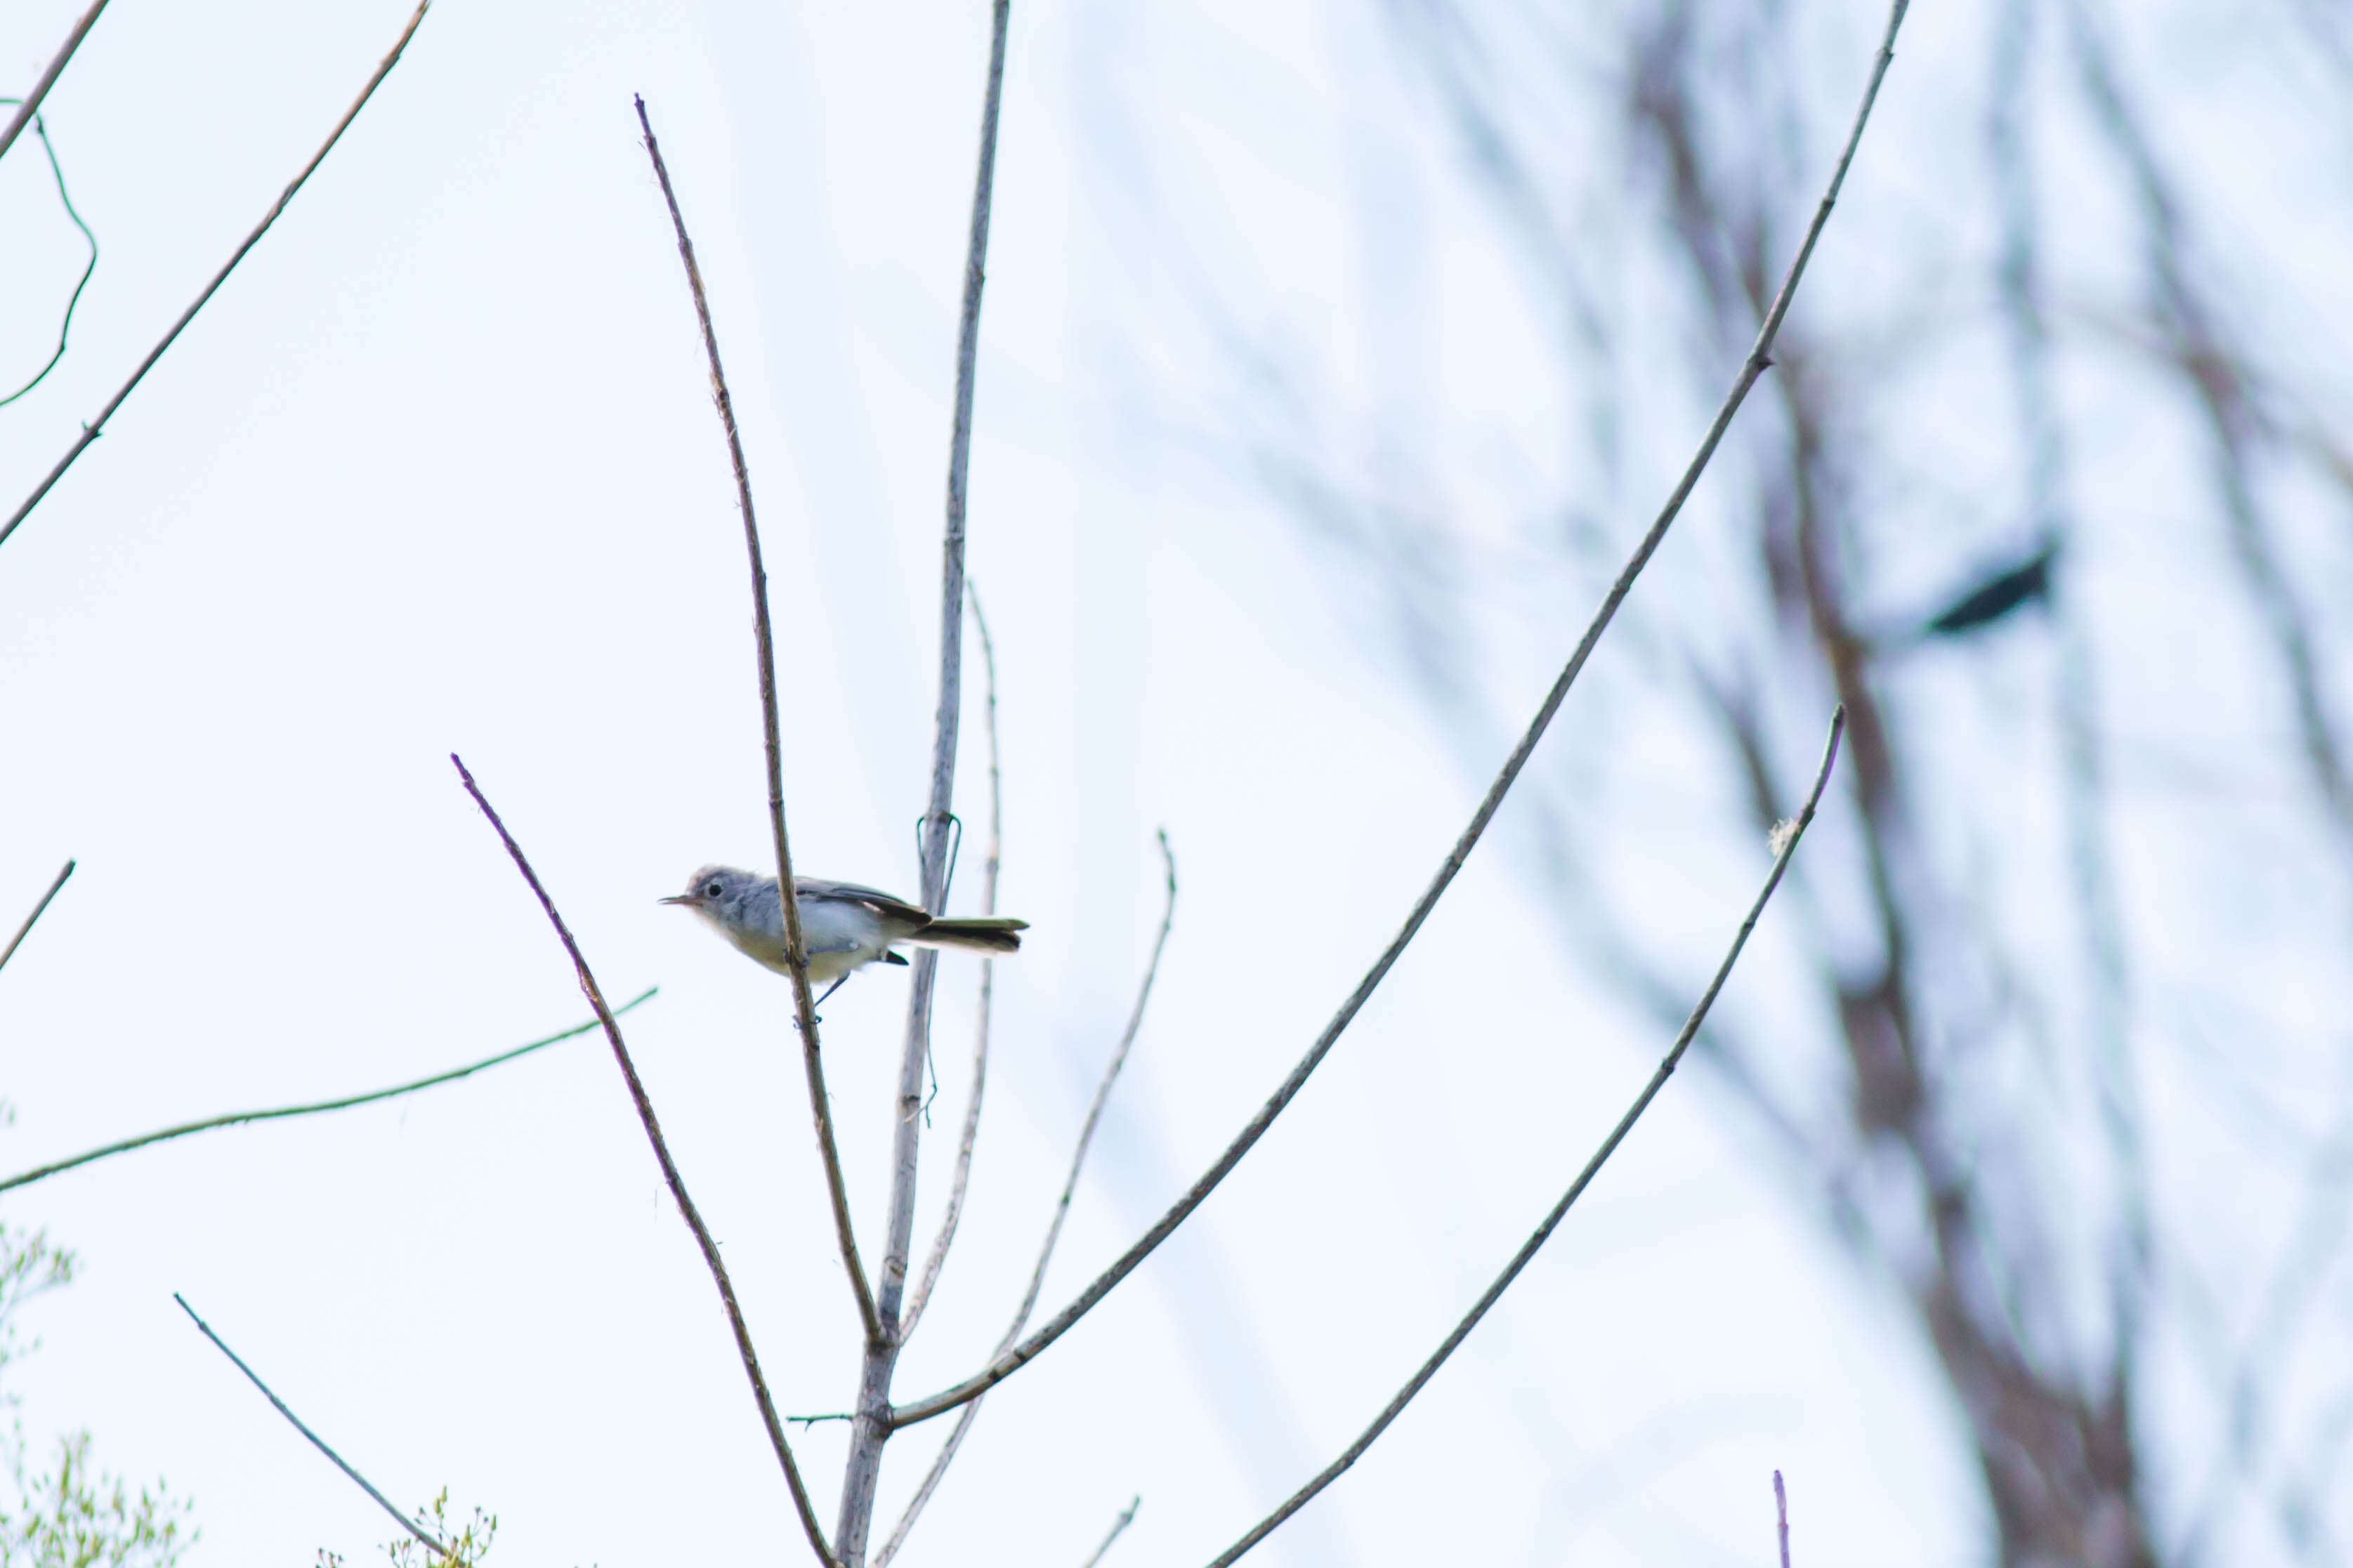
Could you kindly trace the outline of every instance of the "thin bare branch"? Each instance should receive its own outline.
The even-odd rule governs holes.
[[[1483,834],[1639,575],[1663,540],[1754,384],[1770,363],[1772,347],[1850,167],[1894,55],[1894,45],[1909,0],[1893,0],[1885,33],[1845,143],[1808,231],[1764,319],[1734,384],[1660,513],[1622,568],[1567,662],[1452,848],[1399,931],[1282,1084],[1210,1167],[1149,1230],[1064,1309],[1028,1339],[964,1382],[892,1413],[899,1426],[934,1417],[974,1398],[1035,1358],[1103,1300],[1202,1203],[1286,1109],[1413,939]]]
[[[768,1391],[747,1326],[718,1248],[691,1198],[668,1148],[649,1098],[625,1045],[617,1022],[571,932],[519,846],[460,760],[454,752],[451,757],[468,793],[491,823],[550,921],[575,967],[576,978],[606,1033],[666,1183],[683,1218],[698,1244],[720,1295],[756,1405],[810,1545],[826,1568],[838,1568],[837,1559],[828,1546]]]
[[[1663,1088],[1704,1021],[1812,820],[1832,769],[1847,719],[1842,706],[1834,712],[1821,763],[1803,807],[1778,838],[1771,868],[1709,984],[1654,1074],[1557,1203],[1444,1341],[1353,1443],[1331,1464],[1216,1559],[1209,1568],[1228,1568],[1354,1465],[1421,1390],[1524,1270]]]
[[[252,1383],[292,1426],[408,1531],[442,1559],[448,1558],[449,1549],[418,1524],[398,1510],[374,1486],[302,1421],[206,1322],[177,1291],[173,1297],[195,1325]]]
[[[75,869],[77,862],[69,858],[8,943],[5,951],[0,951],[0,969],[5,966]]]
[[[1165,828],[1156,837],[1164,865],[1166,893],[1163,916],[1126,1024],[1108,1061],[1082,1126],[1063,1189],[1060,1193],[1025,1294],[994,1353],[1002,1355],[1016,1341],[1036,1307],[1093,1138],[1111,1093],[1136,1039],[1172,926],[1177,887],[1172,851]],[[964,1405],[955,1426],[874,1563],[874,1568],[887,1568],[939,1485],[985,1403],[976,1398]]]
[[[44,100],[107,5],[109,0],[95,0],[72,28],[63,46],[22,102],[16,115],[0,133],[0,157],[4,157],[26,125],[32,123]]]
[[[1777,1469],[1773,1473],[1774,1492],[1777,1505],[1778,1538],[1780,1568],[1791,1568],[1788,1520],[1786,1490],[1781,1472]]]
[[[1082,1568],[1097,1568],[1118,1538],[1131,1525],[1140,1505],[1140,1493],[1133,1498],[1127,1508],[1116,1518],[1113,1526],[1102,1542]]]
[[[983,958],[976,1015],[973,1073],[950,1189],[940,1227],[922,1273],[902,1310],[899,1336],[902,1346],[912,1336],[938,1279],[957,1229],[967,1188],[983,1101],[993,1010],[993,960]],[[987,917],[996,914],[1002,851],[1002,801],[996,668],[993,644],[976,589],[967,579],[966,587],[984,655],[990,810],[980,913]]]
[[[807,952],[784,814],[779,721],[767,586],[748,474],[699,265],[641,96],[633,100],[649,153],[672,222],[707,354],[715,405],[722,422],[736,484],[751,574],[760,700],[763,714],[769,815],[786,940],[786,956],[809,1099],[840,1252],[868,1342],[879,1344],[885,1335],[858,1249],[822,1068],[815,1011],[807,968]]]
[[[453,1082],[599,1028],[599,1023],[593,1019],[576,1026],[472,1063],[406,1084],[319,1102],[223,1115],[188,1122],[114,1142],[0,1180],[0,1193],[24,1186],[103,1158],[195,1133],[244,1123],[336,1111]],[[658,994],[659,987],[652,987],[613,1011],[617,1018]]]
[[[960,314],[955,405],[946,489],[941,604],[940,681],[929,795],[922,834],[922,899],[925,910],[944,912],[961,703],[962,633],[969,464],[979,324],[990,223],[1009,20],[1009,0],[993,0],[991,37]],[[874,1509],[882,1450],[893,1428],[891,1384],[899,1348],[899,1315],[911,1257],[919,1162],[923,1068],[929,1054],[931,1014],[937,964],[936,952],[923,948],[914,959],[898,1090],[886,1247],[877,1289],[886,1342],[870,1342],[862,1364],[854,1427],[845,1469],[837,1534],[845,1563],[861,1568]]]
[[[265,234],[330,153],[397,63],[426,15],[432,0],[421,0],[388,54],[314,155],[278,197],[264,216],[95,418],[87,423],[77,440],[0,530],[0,543],[12,534],[83,452],[101,434],[106,424]]]
[[[1035,1309],[1086,1158],[1113,1087],[1136,1039],[1172,927],[1178,884],[1171,847],[1165,827],[1157,833],[1157,843],[1164,863],[1165,893],[1164,912],[1146,966],[1123,1034],[1099,1083],[1081,1131],[1069,1172],[1008,1340]]]

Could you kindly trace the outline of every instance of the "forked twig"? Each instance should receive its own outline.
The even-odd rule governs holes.
[[[172,1297],[202,1332],[263,1393],[276,1409],[302,1435],[408,1531],[442,1559],[449,1557],[449,1549],[393,1505],[385,1495],[340,1456],[287,1405],[231,1348],[211,1329],[177,1291]]]
[[[910,1294],[902,1313],[898,1340],[903,1345],[912,1336],[934,1288],[957,1230],[969,1180],[984,1093],[993,1013],[993,959],[983,958],[976,1013],[973,1073],[950,1188],[939,1230],[914,1289]],[[985,729],[987,740],[990,811],[980,912],[985,917],[996,914],[1002,852],[1002,800],[996,669],[993,645],[976,590],[967,579],[966,587],[983,651],[986,679]]]
[[[45,99],[110,0],[95,0],[69,34],[67,40],[23,100],[16,113],[0,134],[0,157],[4,157],[26,125],[32,123]]]
[[[1818,775],[1799,814],[1777,833],[1777,852],[1768,874],[1711,981],[1650,1080],[1553,1208],[1452,1331],[1356,1439],[1326,1468],[1211,1563],[1210,1568],[1228,1568],[1345,1472],[1366,1451],[1438,1371],[1534,1258],[1664,1086],[1698,1032],[1797,849],[1828,783],[1846,721],[1842,704],[1834,713]]]
[[[886,1337],[858,1249],[823,1075],[816,1017],[807,967],[807,952],[783,808],[780,736],[774,652],[765,574],[748,474],[699,265],[641,96],[633,100],[677,238],[708,357],[714,402],[723,427],[737,489],[751,572],[760,698],[763,710],[769,814],[785,927],[787,969],[793,990],[807,1089],[840,1252],[869,1344],[880,1343]]]
[[[1081,1129],[1068,1173],[1025,1294],[995,1353],[1002,1354],[1015,1341],[1035,1310],[1092,1143],[1111,1093],[1138,1035],[1171,929],[1177,888],[1173,855],[1165,828],[1157,839],[1164,863],[1166,891],[1164,912],[1129,1017],[1100,1080]],[[897,1552],[944,1477],[979,1412],[983,1400],[976,1398],[964,1405],[956,1424],[882,1549],[876,1555],[874,1568],[884,1568]]]
[[[320,1102],[223,1115],[185,1123],[118,1142],[0,1180],[0,1193],[24,1186],[98,1160],[197,1132],[244,1123],[335,1111],[415,1092],[459,1079],[597,1029],[599,1023],[593,1019],[576,1026],[472,1063],[398,1086]],[[652,987],[614,1010],[616,1017],[628,1012],[658,994],[659,987]]]
[[[1139,1493],[1118,1517],[1103,1540],[1082,1568],[1097,1568],[1118,1538],[1132,1523],[1140,1505]]]
[[[4,967],[76,868],[77,862],[69,858],[8,943],[5,951],[0,951],[0,967]]]
[[[101,433],[105,425],[265,234],[322,162],[397,63],[427,11],[432,0],[421,0],[389,53],[314,155],[280,195],[264,216],[95,418],[86,424],[77,440],[0,530],[0,543],[11,535],[83,452]]]
[[[893,1425],[902,1426],[936,1416],[978,1395],[1036,1357],[1096,1305],[1190,1215],[1251,1148],[1296,1095],[1409,945],[1479,841],[1615,615],[1678,515],[1753,384],[1770,363],[1773,344],[1852,161],[1886,70],[1909,0],[1893,0],[1886,30],[1854,121],[1819,207],[1732,387],[1662,510],[1622,568],[1568,660],[1452,848],[1390,942],[1280,1087],[1204,1174],[1135,1243],[1034,1334],[962,1383],[893,1411]]]
[[[649,1099],[622,1038],[617,1024],[571,932],[519,846],[456,753],[450,757],[469,795],[487,817],[550,921],[575,968],[576,979],[604,1028],[666,1183],[683,1218],[698,1244],[723,1301],[756,1405],[811,1547],[827,1568],[839,1568],[825,1539],[768,1391],[747,1326],[716,1244],[692,1202],[670,1154]]]

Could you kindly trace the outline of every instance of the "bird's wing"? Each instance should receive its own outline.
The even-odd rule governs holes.
[[[860,885],[796,877],[796,893],[802,899],[828,898],[864,904],[883,917],[911,922],[919,926],[928,922],[931,918],[927,911],[891,894]]]

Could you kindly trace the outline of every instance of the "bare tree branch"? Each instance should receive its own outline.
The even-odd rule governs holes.
[[[1331,1464],[1216,1559],[1209,1568],[1228,1568],[1355,1464],[1419,1393],[1506,1290],[1538,1251],[1668,1081],[1717,997],[1811,821],[1831,772],[1846,721],[1844,708],[1835,710],[1820,766],[1804,805],[1778,837],[1774,864],[1713,978],[1652,1077],[1548,1215],[1438,1348],[1355,1441]]]
[[[2145,255],[2151,275],[2155,324],[2208,426],[2214,482],[2229,525],[2228,542],[2286,675],[2303,752],[2316,794],[2342,839],[2353,846],[2353,773],[2324,687],[2325,659],[2288,567],[2281,561],[2255,486],[2253,442],[2266,426],[2242,368],[2252,358],[2228,341],[2220,317],[2192,280],[2183,221],[2156,153],[2110,64],[2092,17],[2080,4],[2070,7],[2086,91],[2100,124],[2128,170],[2140,210]]]
[[[1773,1473],[1774,1491],[1777,1508],[1778,1539],[1780,1568],[1791,1568],[1788,1520],[1786,1490],[1781,1472],[1777,1468]]]
[[[320,1102],[223,1115],[177,1125],[118,1142],[0,1180],[0,1193],[24,1186],[100,1159],[198,1132],[243,1123],[330,1112],[401,1096],[460,1079],[596,1029],[600,1025],[595,1020],[472,1063],[398,1086]],[[617,1018],[658,994],[659,987],[650,987],[638,996],[613,1010]]]
[[[747,1326],[717,1247],[691,1198],[669,1151],[649,1096],[628,1054],[615,1018],[572,934],[518,845],[460,760],[454,752],[451,757],[466,790],[491,823],[548,917],[575,967],[577,981],[604,1028],[668,1186],[683,1218],[694,1237],[719,1291],[756,1405],[811,1547],[826,1568],[838,1568],[837,1559],[827,1544],[768,1391]]]
[[[5,951],[0,951],[0,967],[4,967],[75,869],[77,862],[69,858],[8,943]]]
[[[985,1086],[993,1007],[993,959],[983,958],[976,1017],[973,1073],[950,1189],[939,1231],[917,1283],[902,1311],[899,1337],[902,1345],[912,1337],[938,1279],[959,1225],[975,1149]],[[976,590],[967,579],[966,587],[983,650],[986,677],[986,731],[988,744],[990,811],[980,914],[996,914],[1002,847],[1001,776],[997,711],[997,680],[993,645]]]
[[[969,464],[980,311],[985,278],[1009,19],[1009,0],[993,0],[992,30],[960,313],[954,414],[946,489],[941,601],[940,681],[929,798],[921,836],[923,907],[935,914],[944,912],[961,701],[962,624]],[[860,1568],[871,1523],[882,1450],[893,1428],[891,1385],[899,1347],[899,1314],[912,1248],[918,1169],[923,1066],[928,1055],[937,954],[926,947],[914,959],[898,1092],[886,1248],[877,1288],[884,1339],[870,1342],[864,1359],[836,1532],[845,1564]]]
[[[1617,577],[1575,650],[1451,852],[1390,943],[1279,1089],[1203,1176],[1138,1240],[1050,1321],[979,1373],[951,1388],[896,1410],[892,1418],[900,1426],[935,1416],[978,1395],[1039,1354],[1112,1290],[1204,1201],[1290,1103],[1405,950],[1475,847],[1643,568],[1662,542],[1753,384],[1769,364],[1775,340],[1846,176],[1893,57],[1894,45],[1909,0],[1893,0],[1884,35],[1851,129],[1820,205],[1732,387],[1662,510]]]
[[[173,1298],[198,1328],[269,1400],[293,1426],[415,1537],[444,1560],[449,1556],[449,1549],[397,1509],[383,1494],[303,1422],[204,1321],[177,1291]]]
[[[1118,1517],[1103,1540],[1082,1568],[1097,1568],[1118,1538],[1131,1524],[1140,1505],[1139,1493]]]
[[[857,1246],[822,1068],[805,942],[783,808],[780,733],[767,587],[748,475],[698,262],[641,96],[633,100],[652,163],[672,222],[708,356],[715,405],[722,420],[735,479],[749,559],[768,788],[768,808],[785,927],[786,955],[809,1098],[840,1252],[869,1344],[880,1343],[885,1336]]]
[[[1171,929],[1177,889],[1173,856],[1165,828],[1156,838],[1164,862],[1166,894],[1164,912],[1128,1020],[1105,1068],[1082,1126],[1069,1170],[1025,1294],[995,1353],[1001,1355],[1011,1346],[1035,1310],[1093,1137],[1111,1093],[1138,1034]],[[887,1568],[942,1480],[984,1403],[976,1398],[964,1405],[958,1420],[882,1549],[876,1555],[873,1568]]]
[[[1138,1035],[1172,927],[1177,891],[1176,867],[1165,827],[1156,836],[1164,865],[1165,893],[1164,912],[1131,1012],[1119,1041],[1104,1070],[1082,1126],[1070,1169],[1014,1325],[1007,1337],[1008,1342],[1036,1307],[1085,1161],[1111,1093]]]
[[[107,5],[109,0],[95,0],[73,27],[62,47],[21,103],[17,112],[0,134],[0,157],[4,157],[26,125],[32,123],[44,100]]]
[[[392,70],[424,18],[432,0],[421,0],[395,44],[352,105],[318,150],[228,259],[94,419],[87,423],[77,440],[0,530],[0,543],[12,534],[81,454],[101,434],[105,425],[272,225],[322,162]]]

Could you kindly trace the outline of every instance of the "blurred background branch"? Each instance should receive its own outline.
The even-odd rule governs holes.
[[[1540,774],[1514,831],[1567,958],[1642,1015],[1661,1017],[1692,955],[1644,887],[1676,853],[1620,847],[1645,791],[1710,802],[1725,831],[1781,816],[1810,693],[1831,692],[1852,715],[1856,790],[1796,888],[1813,974],[1712,1022],[1700,1053],[1810,1210],[1912,1320],[1974,1450],[2000,1562],[2133,1567],[2268,1556],[2333,1563],[2353,1525],[2339,1411],[2353,1382],[2345,1336],[2304,1333],[2316,1312],[2347,1312],[2347,935],[2353,898],[2353,792],[2345,725],[2353,469],[2344,461],[2343,310],[2298,284],[2292,214],[2245,177],[2287,160],[2353,77],[2341,20],[2315,8],[2004,4],[1940,23],[1938,88],[1908,105],[1870,182],[1875,205],[1825,247],[1826,278],[1781,334],[1768,415],[1744,427],[1676,561],[1672,612],[1639,613],[1603,680],[1608,729]],[[1660,466],[1643,419],[1698,402],[1770,309],[1768,262],[1803,220],[1828,73],[1862,26],[1841,6],[1599,6],[1570,16],[1508,0],[1386,0],[1392,64],[1421,94],[1430,158],[1382,189],[1461,188],[1514,290],[1499,305],[1537,346],[1538,416],[1505,426],[1426,349],[1461,308],[1377,195],[1357,215],[1391,289],[1341,329],[1379,385],[1353,408],[1319,396],[1334,368],[1202,286],[1204,333],[1228,345],[1227,393],[1172,422],[1284,507],[1385,629],[1399,668],[1468,771],[1499,723],[1482,694],[1602,572],[1633,475]],[[2310,70],[2198,74],[2219,28],[2234,31],[2231,56]],[[2278,113],[2233,121],[2255,81],[2284,80]],[[1663,298],[1672,328],[1646,327],[1629,301]]]

